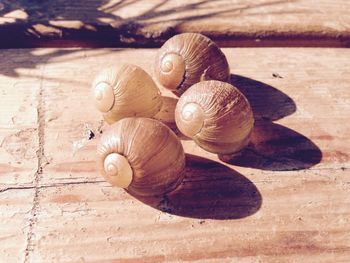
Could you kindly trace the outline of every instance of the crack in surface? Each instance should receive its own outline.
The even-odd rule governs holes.
[[[40,192],[42,188],[57,187],[67,185],[84,184],[106,182],[102,180],[100,181],[86,181],[71,182],[55,183],[47,185],[41,185],[41,181],[44,171],[45,166],[49,164],[48,160],[45,155],[45,102],[44,98],[45,92],[44,85],[45,66],[43,65],[41,69],[39,89],[37,99],[38,99],[37,106],[37,124],[38,146],[38,150],[36,151],[37,165],[37,170],[34,175],[34,179],[32,183],[33,184],[16,187],[10,187],[0,190],[0,193],[11,190],[24,189],[34,189],[34,195],[30,212],[29,225],[28,229],[25,249],[25,253],[23,263],[32,261],[30,259],[31,255],[34,250],[35,246],[35,230],[38,220],[38,215],[40,208]]]
[[[31,210],[29,222],[29,229],[27,235],[27,245],[26,243],[24,262],[29,262],[30,257],[30,253],[34,248],[33,237],[35,236],[34,232],[34,228],[37,222],[37,215],[39,208],[39,197],[40,191],[38,187],[43,173],[43,169],[47,162],[42,161],[47,159],[45,157],[44,147],[45,137],[44,139],[45,133],[45,113],[43,97],[43,93],[44,89],[43,86],[43,82],[44,68],[42,68],[41,73],[40,80],[40,84],[38,98],[37,110],[38,140],[38,150],[36,151],[37,161],[38,162],[37,166],[37,170],[34,176],[33,188],[35,189],[33,203]]]
[[[15,187],[9,187],[1,189],[0,188],[0,193],[13,190],[19,190],[38,189],[44,189],[58,187],[72,185],[94,184],[106,183],[106,181],[104,180],[94,180],[88,181],[90,180],[86,180],[84,181],[66,182],[49,184],[34,186],[36,185],[26,185]]]
[[[14,191],[19,190],[25,190],[37,188],[40,189],[45,189],[57,187],[74,185],[95,184],[104,184],[107,182],[104,180],[86,180],[82,181],[65,182],[49,184],[34,186],[36,185],[25,185],[14,187],[8,187],[1,189],[0,188],[0,193],[1,193],[14,190]],[[324,168],[306,169],[304,170],[307,171],[313,172],[329,171],[345,171],[350,170],[350,167],[342,167],[336,168],[326,167],[322,167]],[[272,180],[267,180],[269,181],[254,181],[254,183],[265,182],[276,182]],[[253,173],[249,173],[251,174],[247,174],[247,176],[251,176],[255,174]],[[192,180],[187,180],[184,182],[195,182]],[[297,171],[293,171],[296,172],[300,172],[299,170]],[[204,180],[198,180],[201,181],[206,181]],[[281,171],[279,172],[283,172],[285,171]]]

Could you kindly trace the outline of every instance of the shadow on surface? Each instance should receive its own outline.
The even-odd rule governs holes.
[[[61,49],[53,48],[51,49],[11,49],[5,50],[3,54],[0,49],[0,55],[2,55],[6,58],[0,61],[0,76],[20,77],[37,78],[48,80],[51,78],[46,75],[42,73],[45,72],[45,64],[52,63],[56,63],[72,61],[86,58],[88,56],[89,59],[107,54],[112,51],[106,50],[101,50],[101,51],[91,48],[82,50],[80,49]],[[120,52],[124,49],[113,49],[113,52]],[[38,70],[35,72],[28,71],[31,69]],[[76,82],[73,78],[68,82]],[[81,85],[81,81],[76,83],[77,85]],[[82,72],[82,74],[86,74],[90,72]],[[64,81],[63,78],[58,81]],[[78,67],[76,71],[80,71]],[[43,52],[37,52],[39,51],[45,51]],[[56,79],[50,79],[54,81]]]
[[[236,87],[246,96],[250,103],[253,111],[255,120],[265,120],[274,121],[282,118],[289,115],[293,114],[296,110],[296,105],[294,101],[286,94],[271,86],[266,84],[243,76],[237,75],[231,75],[231,83]]]
[[[234,165],[274,171],[295,170],[307,169],[319,163],[322,159],[322,153],[316,144],[303,135],[293,130],[278,124],[271,122],[293,114],[297,108],[295,102],[288,95],[269,85],[252,79],[237,75],[231,75],[231,83],[241,91],[247,98],[253,110],[255,119],[255,123],[251,138],[250,144],[239,153],[235,155],[219,155],[219,159],[227,163]]]
[[[295,131],[281,125],[270,122],[262,121],[256,123],[251,136],[251,141],[248,146],[235,156],[223,155],[219,155],[220,159],[225,162],[234,165],[246,167],[250,167],[265,170],[279,171],[290,170],[298,170],[310,168],[320,162],[322,158],[322,154],[320,150],[310,139]]]
[[[162,122],[168,126],[178,137],[181,140],[191,140],[190,138],[182,134],[177,127],[176,123],[175,122],[175,110],[178,99],[176,98],[166,96],[162,96],[162,99],[163,103],[160,112],[155,115],[154,118]]]
[[[105,0],[94,0],[90,1],[78,0],[74,1],[62,0],[42,0],[20,1],[2,0],[0,4],[0,39],[0,48],[47,47],[150,47],[158,47],[170,37],[182,31],[178,29],[183,22],[198,20],[205,18],[218,17],[224,14],[231,16],[243,15],[243,11],[258,10],[262,7],[283,5],[287,0],[274,0],[251,4],[243,4],[239,3],[228,5],[225,1],[221,1],[213,6],[213,1],[205,0],[178,4],[174,4],[169,0],[160,0],[149,3],[138,0],[121,0],[117,1]],[[38,55],[29,55],[26,60],[30,63],[22,63],[21,68],[33,68],[38,63],[44,63],[49,58],[62,56],[62,54],[54,52],[50,56]],[[11,76],[16,76],[16,65],[12,64],[8,70],[1,70],[0,74]],[[65,50],[64,53],[73,53],[77,50]],[[157,30],[147,28],[156,26]]]
[[[160,110],[154,117],[156,119],[166,124],[171,128],[176,128],[175,119],[175,110],[178,99],[176,98],[166,96],[162,96],[162,106]]]
[[[176,190],[161,197],[135,197],[144,203],[157,209],[172,214],[186,217],[206,219],[237,219],[246,217],[253,214],[258,211],[262,203],[262,197],[259,191],[251,181],[239,173],[220,163],[204,158],[188,154],[186,156],[186,165],[185,178],[182,184]]]

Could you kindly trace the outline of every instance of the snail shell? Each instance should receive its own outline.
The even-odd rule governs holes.
[[[166,41],[157,54],[154,69],[156,78],[164,87],[174,91],[179,95],[183,93],[188,88],[199,81],[206,80],[215,80],[228,81],[230,72],[228,63],[225,56],[216,44],[208,38],[203,35],[196,33],[184,33],[175,36]]]
[[[244,95],[236,88],[230,84],[218,81],[205,81],[196,84],[191,87],[180,97],[175,110],[175,121],[180,131],[185,135],[191,138],[202,148],[210,152],[221,154],[229,154],[237,152],[248,144],[250,134],[254,124],[254,120],[252,110],[248,101]]]
[[[181,182],[184,176],[185,160],[185,154],[181,143],[173,131],[165,125],[157,120],[146,118],[126,118],[119,121],[110,126],[108,130],[103,134],[97,149],[97,164],[100,174],[113,185],[124,188],[130,193],[139,196],[156,196],[170,191],[176,188]]]
[[[152,117],[159,112],[162,104],[161,96],[158,88],[152,79],[144,70],[137,66],[129,64],[124,64],[118,67],[108,68],[100,72],[96,77],[93,83],[93,94],[96,108],[103,113],[103,116],[107,123],[111,124],[123,118],[135,116],[146,117]]]

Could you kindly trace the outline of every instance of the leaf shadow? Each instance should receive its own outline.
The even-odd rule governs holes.
[[[140,8],[142,1],[136,0],[121,0],[117,1],[103,0],[95,0],[87,2],[83,0],[79,0],[72,2],[64,0],[42,0],[20,1],[2,0],[0,7],[0,18],[6,18],[0,25],[0,36],[7,36],[0,40],[0,48],[49,47],[138,47],[158,47],[169,38],[179,32],[178,28],[185,22],[224,15],[242,15],[244,11],[263,7],[280,5],[295,0],[274,0],[252,4],[234,4],[229,6],[224,2],[218,2],[214,9],[210,7],[212,1],[204,0],[193,2],[183,3],[179,5],[169,6],[170,0],[161,0],[143,5],[148,8],[130,16],[124,16],[125,9]],[[53,53],[49,56],[35,55],[28,53],[27,60],[32,62],[28,64],[22,64],[21,68],[35,68],[36,64],[48,62],[50,58],[61,55]],[[11,76],[18,76],[16,69],[17,65],[12,64],[1,70],[0,74]],[[162,27],[158,30],[148,32],[147,26],[154,27]],[[20,12],[24,15],[18,17],[14,15],[7,17],[16,12]],[[77,50],[65,50],[66,53],[73,53]],[[177,19],[172,17],[176,13]]]

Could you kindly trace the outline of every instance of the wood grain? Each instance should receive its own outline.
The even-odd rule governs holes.
[[[33,205],[32,203],[34,196],[34,189],[22,187],[23,188],[17,187],[17,189],[9,189],[5,191],[0,191],[0,218],[1,222],[0,227],[0,257],[2,262],[24,262],[26,251],[32,249],[28,245],[28,238],[31,234],[30,220]]]
[[[348,13],[350,6],[349,1],[343,0],[332,1],[328,0],[261,0],[257,1],[229,0],[210,1],[206,0],[173,1],[163,0],[142,1],[136,0],[79,0],[74,2],[66,0],[52,1],[17,1],[3,0],[0,4],[0,47],[61,46],[106,46],[110,47],[131,46],[158,46],[172,35],[183,32],[200,32],[212,38],[222,46],[326,46],[349,47],[350,39],[350,19]]]
[[[31,218],[35,212],[34,206],[36,179],[38,175],[38,161],[37,156],[39,149],[39,143],[37,109],[40,86],[40,79],[33,78],[23,75],[24,72],[29,75],[33,73],[33,70],[23,69],[28,66],[33,65],[33,61],[28,61],[26,56],[17,56],[16,52],[3,54],[0,64],[0,172],[0,237],[1,242],[0,249],[0,255],[1,261],[8,262],[22,262],[28,252],[31,248],[28,244],[28,240],[32,234],[32,226],[35,221]],[[34,73],[40,72],[40,69],[36,69]],[[15,70],[9,75],[11,68]]]
[[[14,187],[18,184],[29,184],[33,179],[33,175],[37,169],[36,158],[36,150],[38,149],[37,122],[37,114],[36,110],[39,85],[37,82],[25,77],[19,79],[11,77],[7,77],[0,75],[0,92],[1,96],[0,125],[0,190],[7,187]],[[7,66],[18,65],[18,61],[14,53],[8,55],[5,63],[0,63],[0,74],[7,71]],[[16,64],[13,60],[17,60]]]
[[[349,85],[350,51],[346,49],[291,49],[272,48],[260,49],[231,48],[223,50],[231,67],[231,82],[246,94],[254,110],[256,125],[250,146],[239,156],[218,156],[203,151],[191,141],[179,135],[187,154],[186,178],[181,186],[172,193],[160,198],[141,198],[127,194],[121,189],[112,188],[95,171],[95,147],[101,132],[107,127],[91,102],[89,95],[91,80],[101,68],[124,62],[135,63],[151,73],[155,50],[145,49],[36,49],[0,51],[2,57],[16,56],[19,61],[31,61],[31,64],[8,64],[3,60],[0,67],[7,69],[0,77],[2,83],[26,79],[35,83],[39,82],[38,109],[39,148],[42,147],[42,154],[38,155],[41,172],[29,189],[10,190],[13,196],[22,196],[24,191],[32,193],[36,198],[29,198],[3,210],[0,230],[5,228],[12,212],[20,206],[31,208],[25,216],[25,224],[30,225],[28,233],[21,236],[27,243],[17,247],[13,240],[0,244],[0,259],[8,247],[18,248],[27,262],[160,262],[168,261],[215,262],[348,262],[350,258],[350,220],[349,128],[350,100]],[[166,106],[157,117],[174,129],[173,110],[176,100],[174,95],[162,89]],[[11,232],[20,233],[14,226]]]

